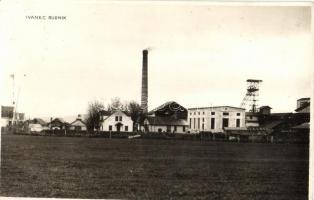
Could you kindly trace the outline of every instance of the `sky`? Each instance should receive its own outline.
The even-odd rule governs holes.
[[[246,79],[258,79],[263,80],[260,86],[259,106],[268,105],[273,108],[272,112],[293,112],[296,108],[296,100],[303,97],[310,97],[313,92],[311,82],[313,75],[312,69],[311,8],[306,6],[274,6],[270,4],[262,6],[250,5],[220,5],[197,3],[161,2],[157,3],[137,2],[113,2],[76,0],[61,4],[61,1],[1,1],[3,5],[0,9],[0,47],[1,105],[10,105],[14,95],[18,112],[24,112],[27,117],[57,117],[86,113],[89,102],[97,100],[107,105],[115,96],[124,101],[134,100],[140,102],[141,88],[142,50],[150,47],[148,58],[148,105],[150,110],[170,100],[176,101],[185,107],[220,106],[239,106],[246,93]],[[66,16],[66,20],[29,20],[26,16]],[[10,73],[15,75],[14,88]]]

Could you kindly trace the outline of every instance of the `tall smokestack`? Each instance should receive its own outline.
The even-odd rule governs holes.
[[[146,49],[144,50],[143,51],[143,56],[142,73],[142,87],[141,104],[141,108],[145,114],[146,113],[148,112],[148,50]]]

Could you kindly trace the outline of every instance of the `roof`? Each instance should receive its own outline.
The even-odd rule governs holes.
[[[45,125],[46,123],[43,119],[39,118],[35,118],[31,121],[37,124]]]
[[[261,106],[260,109],[267,108],[272,109],[270,106]]]
[[[86,123],[81,119],[77,119],[70,124],[73,126],[86,126]]]
[[[185,109],[185,108],[176,102],[174,101],[169,101],[163,104],[148,112],[148,114],[152,114],[157,111],[163,110],[169,108],[173,110],[175,110],[184,111]]]
[[[228,106],[213,106],[209,107],[200,107],[188,108],[188,110],[200,109],[204,109],[217,108],[225,108],[225,107],[238,109],[245,110],[245,108],[238,107]]]
[[[145,118],[148,120],[149,125],[183,125],[181,126],[187,125],[187,121],[183,119],[176,119],[172,117],[160,117],[156,116],[158,117],[149,117]]]
[[[297,112],[303,110],[305,108],[310,106],[310,102],[305,102],[304,104],[295,110]]]
[[[309,129],[310,127],[310,123],[306,122],[304,123],[303,123],[299,125],[292,127],[294,129]]]
[[[296,101],[303,100],[310,100],[310,98],[308,97],[306,98],[301,98]]]

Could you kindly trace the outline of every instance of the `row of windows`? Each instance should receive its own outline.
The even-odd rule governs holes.
[[[193,118],[193,129],[199,129],[200,127],[200,118]],[[222,121],[222,128],[229,127],[229,119],[227,118],[223,118]],[[215,118],[211,118],[211,123],[210,127],[211,129],[215,129]],[[240,127],[240,121],[241,123],[240,119],[236,119],[236,127]],[[192,118],[190,118],[189,125],[190,130],[192,127]],[[204,130],[204,118],[202,118],[202,130]]]
[[[109,131],[112,131],[113,130],[113,126],[111,125],[109,125],[109,129],[108,127]],[[124,131],[128,131],[128,126],[124,126]],[[116,130],[121,131],[123,130],[119,128]]]
[[[122,116],[115,116],[115,121],[122,121]]]
[[[191,112],[190,111],[190,115],[194,115],[192,114],[196,115],[197,113],[199,116],[201,112],[193,112],[195,113]],[[229,112],[223,112],[224,117],[225,116],[229,116]],[[241,113],[238,113],[235,115],[240,116],[241,116]],[[215,112],[211,112],[211,115],[215,115]],[[202,112],[203,115],[205,115],[205,112]]]

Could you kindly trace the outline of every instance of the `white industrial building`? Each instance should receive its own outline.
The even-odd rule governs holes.
[[[231,127],[238,128],[245,127],[245,109],[236,107],[226,106],[218,106],[214,107],[210,107],[190,108],[188,110],[188,117],[189,131],[192,132],[207,131],[215,133],[220,132],[224,132],[224,128]]]

